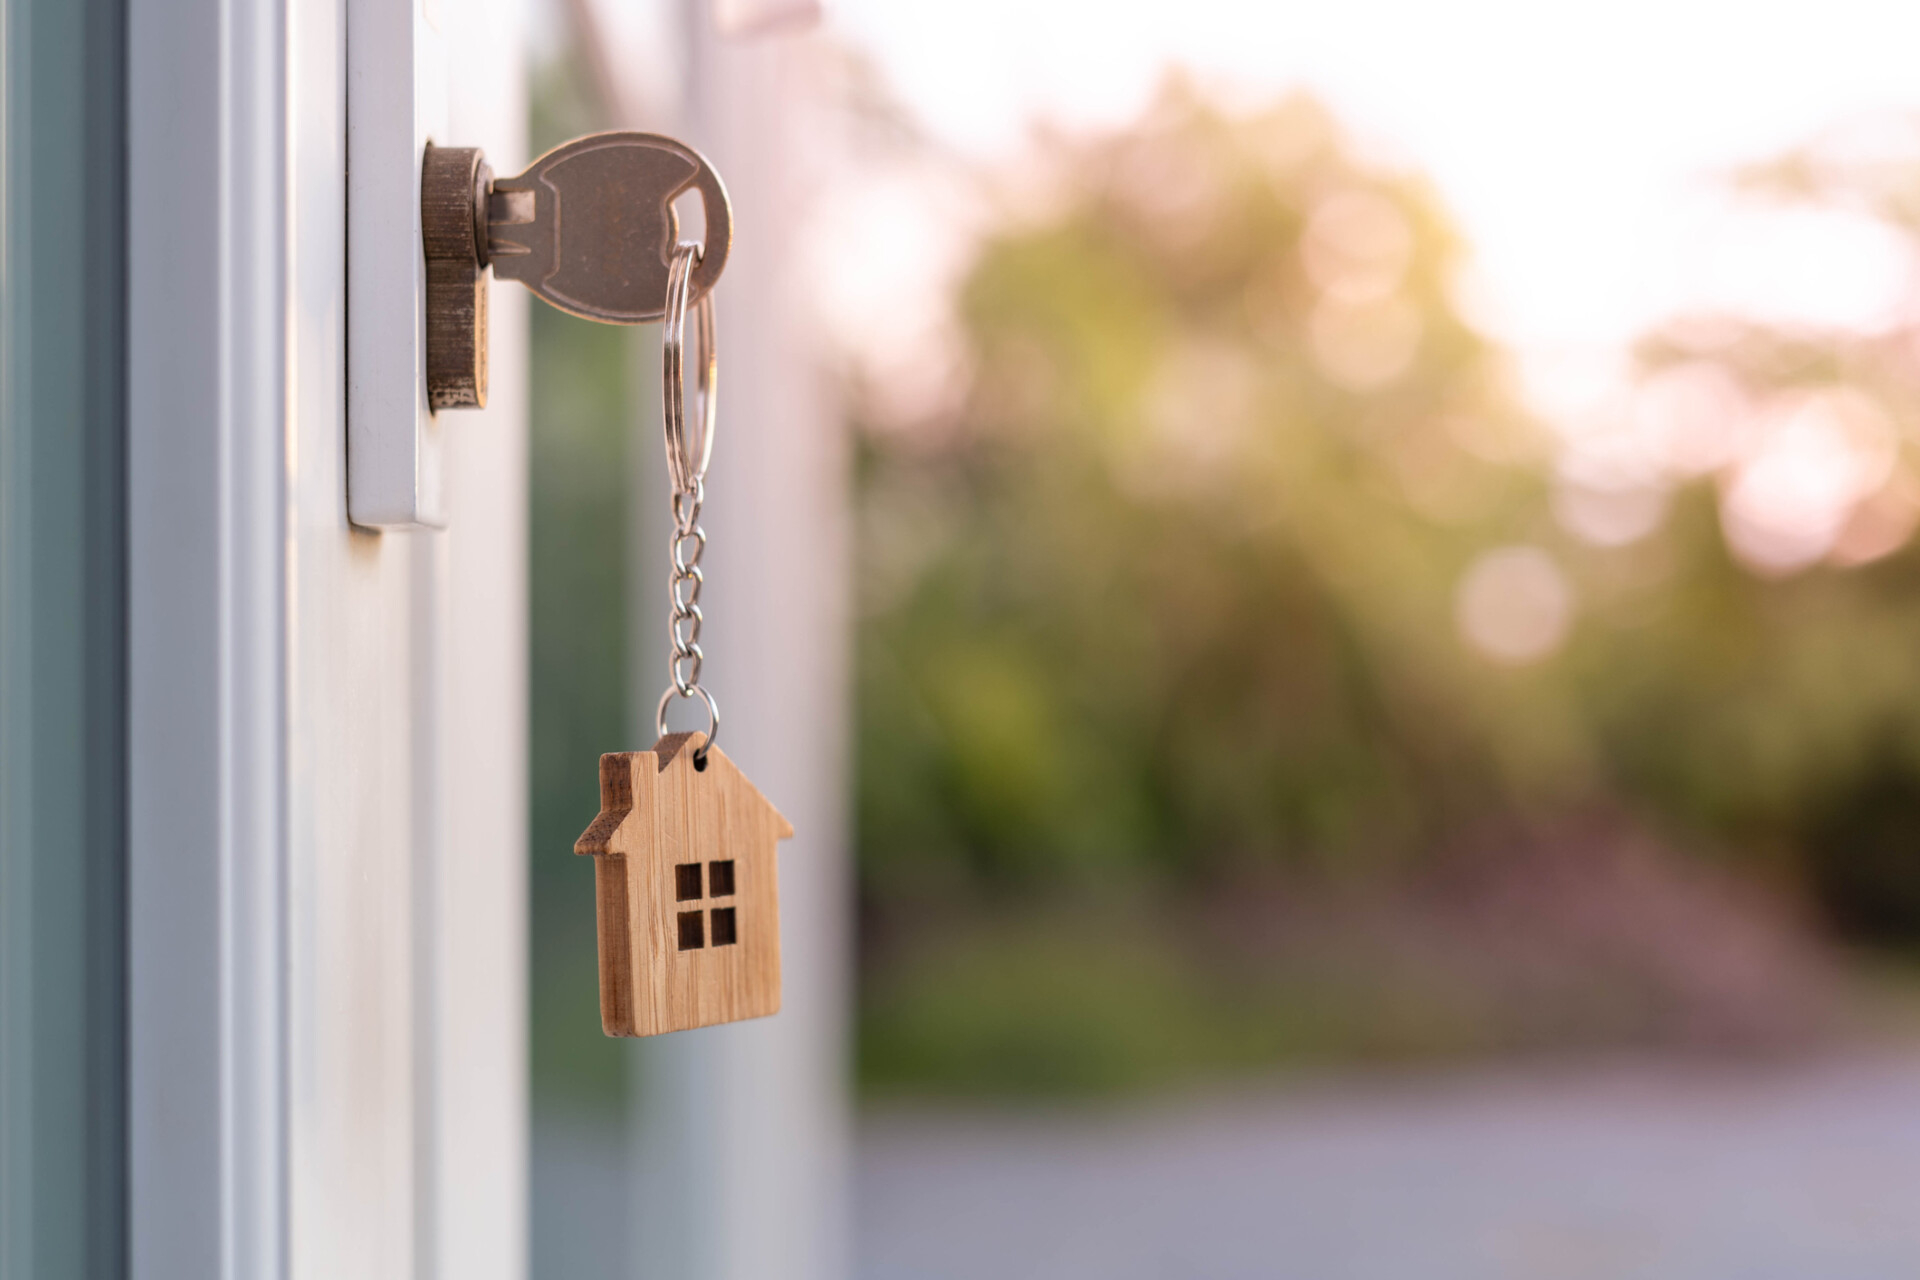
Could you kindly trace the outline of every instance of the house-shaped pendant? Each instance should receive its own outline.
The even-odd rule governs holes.
[[[667,734],[649,751],[606,754],[600,760],[601,812],[575,844],[575,853],[595,858],[600,990],[603,1029],[609,1036],[646,1036],[776,1013],[781,1000],[776,850],[778,841],[794,835],[790,824],[717,747],[697,758],[704,734]]]

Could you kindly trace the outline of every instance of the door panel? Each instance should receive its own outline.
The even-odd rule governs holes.
[[[351,70],[344,0],[133,0],[133,155],[132,380],[144,389],[133,414],[133,1256],[139,1277],[517,1277],[523,1270],[523,842],[524,418],[517,299],[497,300],[493,407],[446,421],[446,532],[367,532],[348,523],[347,95]],[[469,48],[473,126],[508,153],[520,136],[520,10],[506,0],[441,1],[442,35]]]

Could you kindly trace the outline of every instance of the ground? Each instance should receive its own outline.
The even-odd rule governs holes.
[[[890,1108],[867,1114],[857,1140],[855,1252],[859,1280],[1125,1280],[1253,1277],[1304,1280],[1903,1280],[1920,1274],[1920,1055],[1848,1055],[1765,1065],[1644,1062],[1331,1081],[1132,1106],[1046,1110]],[[614,1242],[595,1242],[585,1224],[621,1160],[619,1128],[549,1121],[536,1130],[536,1275],[613,1276]]]

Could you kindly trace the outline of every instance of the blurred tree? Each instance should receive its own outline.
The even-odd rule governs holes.
[[[1498,356],[1461,321],[1449,297],[1457,244],[1419,182],[1362,168],[1317,106],[1295,100],[1252,122],[1231,124],[1177,87],[1127,136],[1056,149],[1072,195],[1056,219],[999,234],[985,245],[959,299],[973,379],[954,420],[865,433],[862,545],[873,548],[861,636],[860,847],[869,890],[887,905],[944,893],[957,882],[989,892],[1094,873],[1207,881],[1274,864],[1339,877],[1397,864],[1461,818],[1562,786],[1578,752],[1554,720],[1553,694],[1503,672],[1505,707],[1474,700],[1490,673],[1452,640],[1453,584],[1478,548],[1533,533],[1540,507],[1528,426],[1504,393]],[[1496,731],[1525,702],[1533,731]]]
[[[1780,869],[1811,888],[1829,920],[1848,933],[1873,942],[1920,942],[1920,561],[1909,540],[1920,512],[1915,450],[1920,442],[1920,304],[1912,269],[1920,244],[1920,122],[1905,120],[1846,127],[1741,176],[1736,188],[1750,206],[1848,219],[1881,229],[1906,247],[1910,296],[1888,325],[1872,328],[1775,323],[1725,315],[1685,317],[1645,340],[1641,355],[1656,444],[1680,478],[1689,517],[1662,531],[1667,570],[1656,587],[1652,623],[1623,637],[1588,672],[1585,698],[1623,788],[1648,806],[1749,855],[1770,853]]]
[[[1646,342],[1644,382],[1616,429],[1568,443],[1535,426],[1511,392],[1503,355],[1465,323],[1453,298],[1460,244],[1418,179],[1361,162],[1324,111],[1303,98],[1232,120],[1176,82],[1138,125],[1112,137],[1050,144],[1047,209],[986,237],[956,299],[966,390],[949,407],[897,422],[876,403],[860,436],[858,837],[869,979],[864,1054],[870,1076],[1011,1088],[1096,1087],[1192,1065],[1328,1053],[1392,1053],[1679,1034],[1777,1040],[1766,1006],[1810,1008],[1817,961],[1794,922],[1718,877],[1730,871],[1784,891],[1810,886],[1838,926],[1883,939],[1920,931],[1920,558],[1904,548],[1920,499],[1905,459],[1920,406],[1920,330],[1862,336],[1690,320]],[[1753,177],[1773,192],[1867,209],[1911,238],[1920,224],[1920,166],[1853,176],[1799,158]],[[1825,457],[1854,488],[1791,500]],[[1329,941],[1298,902],[1345,913],[1347,942]],[[1429,920],[1374,907],[1435,886]],[[1461,884],[1497,905],[1463,907]]]

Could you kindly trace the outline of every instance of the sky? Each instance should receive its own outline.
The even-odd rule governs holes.
[[[1251,106],[1298,87],[1313,91],[1356,133],[1369,157],[1428,174],[1465,233],[1473,256],[1460,292],[1472,318],[1519,353],[1529,395],[1548,415],[1572,416],[1618,378],[1625,344],[1666,315],[1703,306],[1877,328],[1903,304],[1912,267],[1905,248],[1870,224],[1841,215],[1731,214],[1724,181],[1734,168],[1805,142],[1822,130],[1920,109],[1920,4],[1869,0],[1614,0],[1606,5],[1515,0],[1350,0],[1315,4],[1201,0],[982,0],[934,5],[893,0],[829,0],[826,33],[868,51],[901,99],[936,138],[986,161],[1016,154],[1035,119],[1077,130],[1121,125],[1138,113],[1170,66],[1189,68],[1216,95]]]

